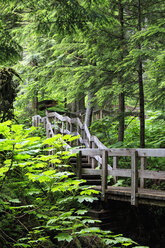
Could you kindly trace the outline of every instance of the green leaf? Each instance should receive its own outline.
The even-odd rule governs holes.
[[[60,233],[54,237],[58,239],[58,241],[65,241],[69,242],[73,240],[73,238],[70,234],[66,233]]]
[[[79,232],[77,232],[81,234],[94,233],[99,233],[100,231],[101,230],[97,227],[88,227],[90,228],[85,228],[83,229]]]
[[[23,248],[32,247],[30,245],[21,243],[16,243],[18,244],[14,244],[14,247],[25,247]]]
[[[77,198],[79,203],[80,202],[81,203],[85,201],[90,202],[92,203],[94,200],[98,200],[98,198],[97,197],[87,196],[78,196]]]
[[[16,203],[20,203],[22,202],[18,199],[12,199],[10,200],[9,201],[9,202]]]
[[[80,210],[76,211],[77,215],[83,215],[89,211],[86,210]]]

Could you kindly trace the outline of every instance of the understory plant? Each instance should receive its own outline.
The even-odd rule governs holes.
[[[69,158],[76,155],[70,152],[65,150],[66,142],[70,142],[76,138],[69,135],[63,136],[59,134],[51,138],[42,140],[41,137],[34,137],[34,128],[27,129],[22,125],[15,125],[8,121],[0,124],[0,133],[2,138],[0,141],[0,248],[19,247],[45,248],[66,247],[122,247],[133,246],[134,242],[130,239],[122,237],[122,235],[115,235],[108,231],[103,231],[95,225],[100,221],[91,219],[87,214],[89,204],[99,199],[95,196],[99,193],[91,187],[85,186],[84,181],[76,178],[73,172],[72,167],[69,163]]]

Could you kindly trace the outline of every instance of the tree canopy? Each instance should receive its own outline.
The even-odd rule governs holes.
[[[119,105],[114,117],[118,119],[118,141],[124,142],[124,135],[126,114],[126,107],[130,106],[133,108],[139,105],[141,147],[145,146],[145,110],[164,110],[164,104],[164,21],[164,1],[119,0],[93,1],[86,0],[82,1],[47,1],[43,0],[17,1],[12,0],[6,2],[2,1],[1,34],[5,39],[1,39],[3,58],[2,65],[6,64],[15,65],[16,70],[21,74],[23,81],[16,105],[18,109],[29,104],[29,100],[34,101],[35,96],[40,100],[51,98],[68,104],[68,108],[73,111],[82,112],[87,108],[86,115],[89,125],[91,124],[90,120],[90,116],[93,110],[97,108],[112,110],[114,105]],[[22,61],[17,62],[22,54]],[[89,104],[86,103],[89,96]]]

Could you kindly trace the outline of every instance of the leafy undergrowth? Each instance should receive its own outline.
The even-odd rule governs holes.
[[[58,135],[48,139],[43,140],[39,137],[33,136],[34,132],[34,128],[26,130],[23,125],[12,125],[9,121],[4,123],[0,124],[0,133],[4,137],[0,141],[0,248],[19,247],[45,248],[66,247],[134,247],[136,245],[131,239],[125,238],[120,235],[115,235],[109,231],[103,231],[94,225],[99,221],[91,219],[87,214],[88,208],[88,204],[97,200],[97,193],[93,188],[82,185],[83,180],[78,180],[74,175],[71,167],[68,162],[70,156],[75,156],[75,154],[71,155],[69,151],[65,151],[66,142],[72,141],[76,137]]]

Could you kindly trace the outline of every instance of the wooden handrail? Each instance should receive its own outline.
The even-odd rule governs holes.
[[[86,148],[76,149],[72,149],[72,153],[79,153],[79,174],[80,176],[81,167],[80,169],[81,162],[80,160],[82,156],[86,156],[91,160],[92,166],[92,170],[90,169],[90,173],[95,170],[96,163],[100,164],[100,170],[97,170],[98,174],[100,173],[102,176],[102,197],[104,200],[107,186],[107,174],[111,175],[115,178],[120,177],[124,177],[131,178],[131,204],[136,206],[138,197],[138,179],[140,179],[140,187],[144,189],[144,179],[152,179],[165,180],[165,171],[158,171],[146,170],[145,166],[145,162],[147,157],[165,157],[165,149],[161,148],[161,149],[125,148],[116,148],[110,149],[100,142],[100,140],[95,136],[91,135],[87,126],[82,124],[81,120],[78,118],[71,118],[66,116],[62,116],[56,112],[52,113],[47,112],[46,117],[42,118],[38,115],[33,117],[33,125],[38,127],[40,123],[43,123],[46,128],[46,133],[48,138],[54,136],[56,132],[56,127],[63,134],[80,135],[79,140],[78,138],[79,145],[84,145]],[[118,157],[131,157],[131,169],[118,169]],[[113,157],[113,168],[108,163],[108,157]],[[138,158],[141,162],[140,170],[138,167]],[[54,124],[50,124],[53,119]],[[87,173],[89,169],[85,169]],[[69,149],[72,147],[68,145]]]

